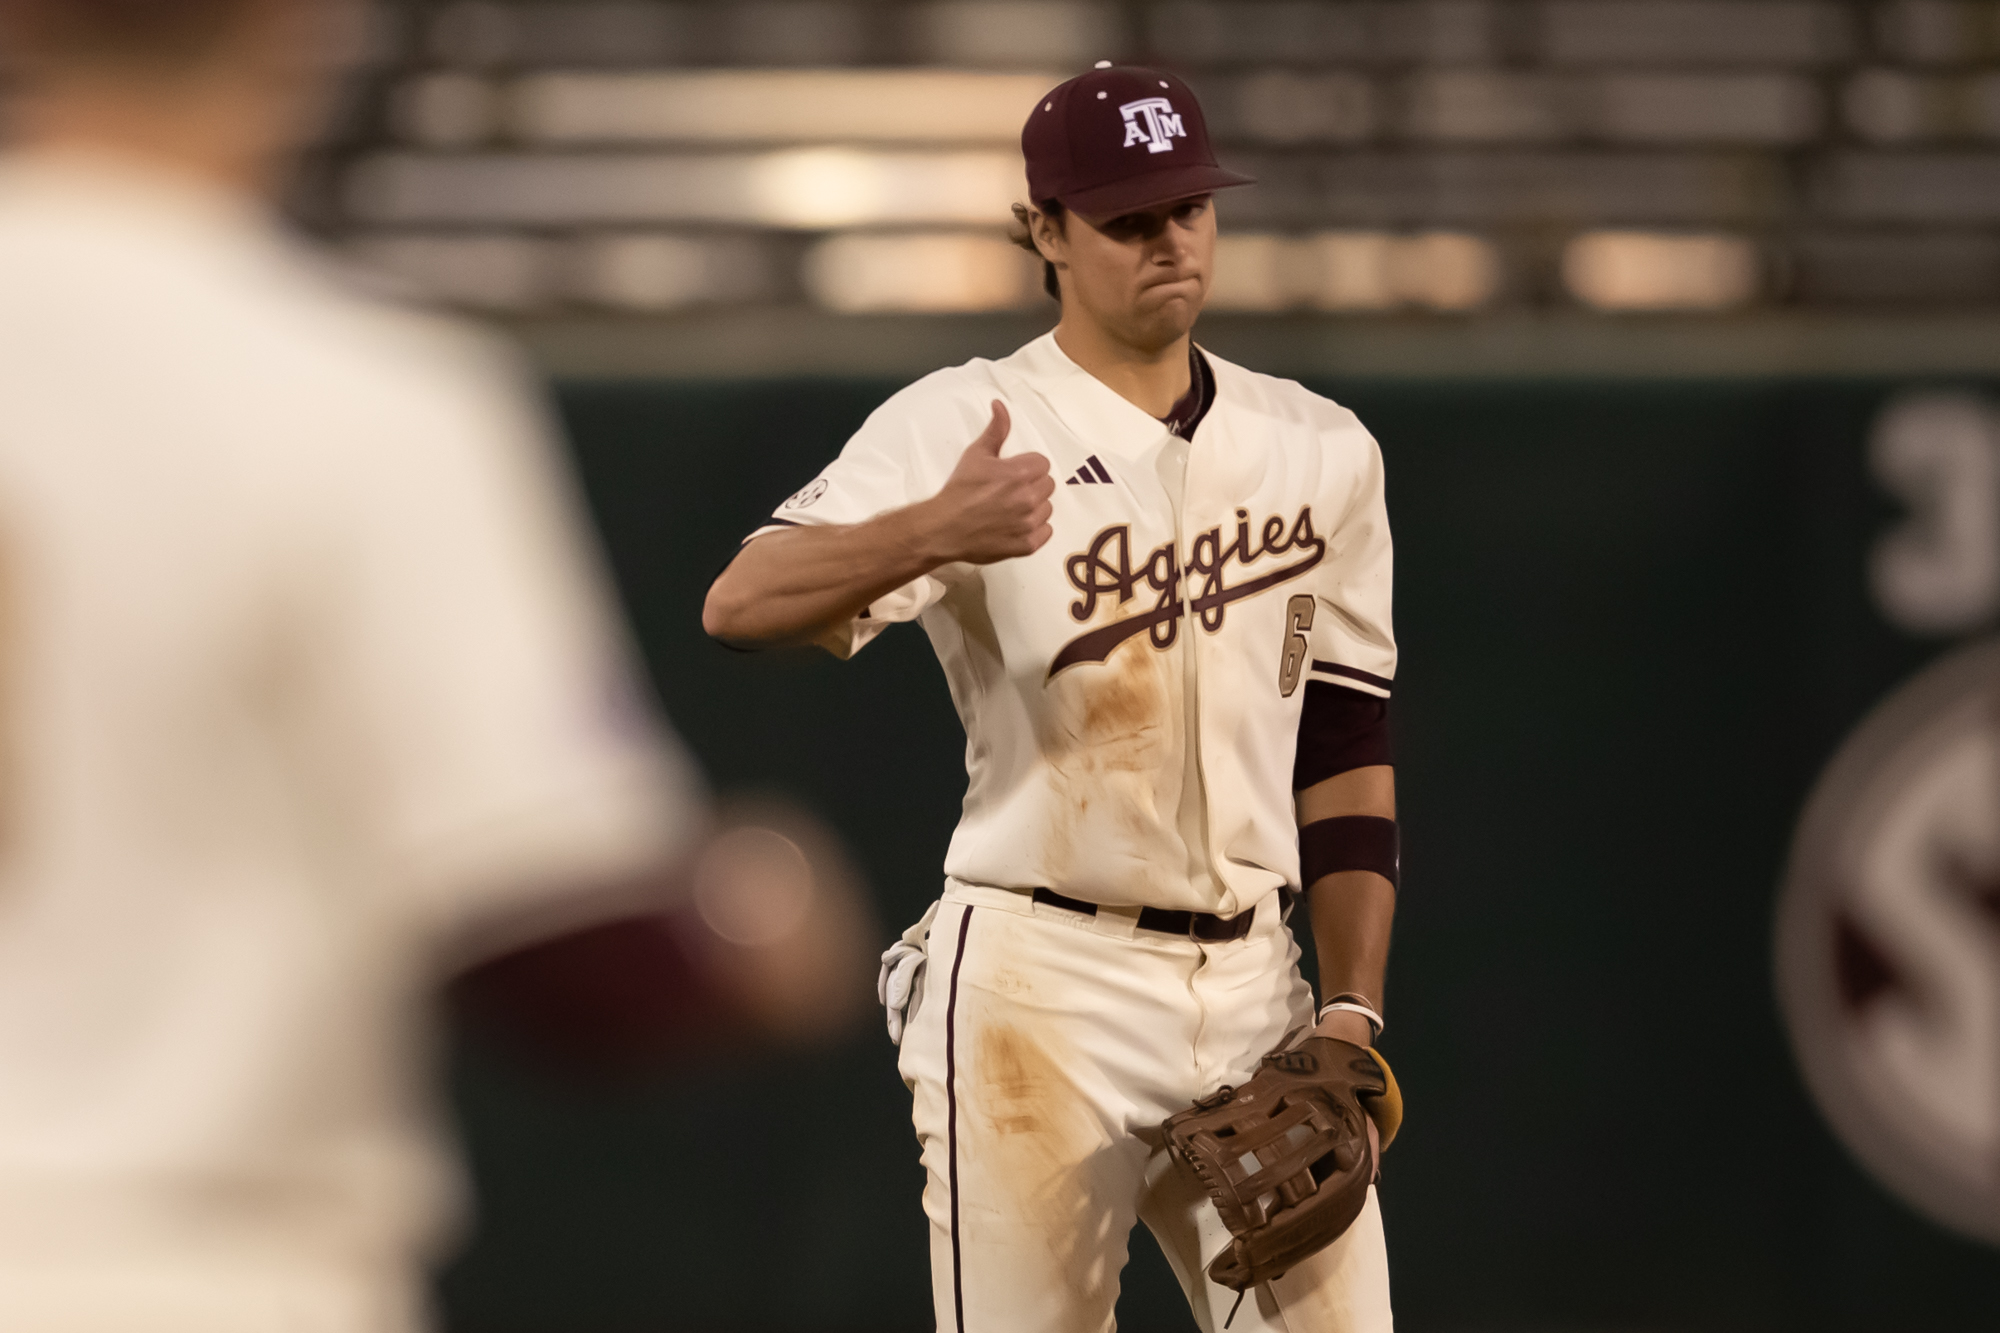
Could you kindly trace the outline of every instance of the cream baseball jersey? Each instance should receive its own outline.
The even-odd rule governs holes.
[[[819,477],[783,503],[770,526],[853,523],[936,495],[1000,399],[1013,420],[1002,454],[1044,453],[1057,476],[1052,539],[1036,554],[984,566],[948,565],[877,601],[840,632],[836,649],[850,655],[892,622],[920,620],[941,662],[967,735],[968,789],[944,870],[963,884],[1019,889],[1043,887],[1095,903],[1194,909],[1231,917],[1299,878],[1290,780],[1305,680],[1320,679],[1387,697],[1397,662],[1391,623],[1392,552],[1379,447],[1350,411],[1291,382],[1249,371],[1210,355],[1216,398],[1188,444],[1070,360],[1050,333],[1000,361],[977,360],[927,376],[881,406]]]
[[[407,1333],[421,1324],[421,1269],[455,1210],[456,1176],[432,1107],[421,1009],[439,949],[470,931],[598,910],[579,889],[643,871],[684,846],[702,818],[698,783],[673,738],[635,707],[624,644],[539,421],[498,359],[467,334],[349,296],[246,201],[129,163],[80,157],[0,163],[0,862],[0,1329]]]

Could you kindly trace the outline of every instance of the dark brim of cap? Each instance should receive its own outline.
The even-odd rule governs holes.
[[[1226,188],[1255,184],[1254,178],[1205,163],[1176,166],[1075,192],[1063,193],[1057,197],[1066,208],[1089,217],[1113,217],[1177,200]]]

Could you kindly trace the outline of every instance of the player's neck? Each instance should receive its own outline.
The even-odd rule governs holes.
[[[1121,396],[1154,418],[1166,418],[1191,386],[1189,334],[1184,334],[1161,347],[1137,346],[1118,338],[1095,321],[1066,311],[1054,334],[1058,345],[1071,360]]]

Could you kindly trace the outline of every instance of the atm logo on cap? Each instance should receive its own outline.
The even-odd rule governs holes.
[[[1119,109],[1125,121],[1126,131],[1123,148],[1144,142],[1148,152],[1156,153],[1171,151],[1173,137],[1187,137],[1182,116],[1174,111],[1169,101],[1162,97],[1152,97],[1121,105]]]

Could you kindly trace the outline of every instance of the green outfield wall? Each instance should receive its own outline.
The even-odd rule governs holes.
[[[1406,851],[1385,1041],[1409,1100],[1408,1128],[1387,1161],[1383,1192],[1400,1324],[1407,1330],[1990,1330],[2000,1326],[2000,1252],[1944,1232],[1873,1183],[1830,1135],[1794,1068],[1772,995],[1770,918],[1789,836],[1812,778],[1848,729],[1887,689],[1977,627],[1923,635],[1894,628],[1868,591],[1869,548],[1904,518],[1867,469],[1867,442],[1886,404],[1923,384],[1885,380],[1541,383],[1330,380],[1312,386],[1353,407],[1384,445],[1397,550],[1397,745]],[[624,1084],[579,1087],[474,1039],[457,1042],[453,1086],[480,1202],[478,1234],[440,1287],[451,1327],[471,1333],[636,1333],[640,1330],[913,1330],[930,1327],[920,1168],[891,1046],[873,1025],[836,1050],[705,1055],[675,1071]],[[963,785],[962,736],[924,635],[900,627],[845,665],[814,654],[736,655],[704,639],[697,618],[704,588],[757,518],[815,473],[895,382],[571,383],[558,393],[588,498],[667,709],[720,788],[776,788],[820,810],[848,837],[871,881],[886,928],[916,917],[933,894]],[[1192,1328],[1163,1262],[1145,1243],[1128,1271],[1121,1328]]]

